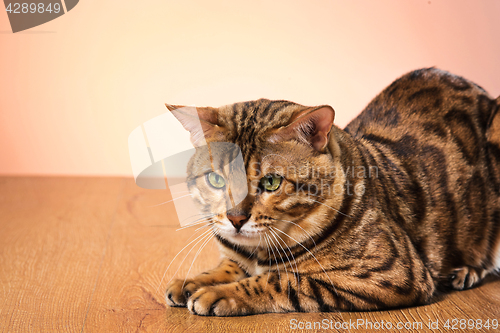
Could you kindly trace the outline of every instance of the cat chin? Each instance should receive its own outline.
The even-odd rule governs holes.
[[[222,236],[232,242],[239,245],[248,246],[258,246],[260,241],[261,241],[261,237],[259,233],[255,232],[240,232],[238,233],[234,231],[219,231]]]

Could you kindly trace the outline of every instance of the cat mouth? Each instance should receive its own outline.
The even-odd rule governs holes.
[[[240,231],[232,230],[230,231],[223,231],[222,233],[225,237],[239,242],[248,241],[258,241],[261,237],[261,232],[249,231]]]
[[[232,237],[235,238],[254,238],[259,237],[260,233],[258,232],[236,232],[236,231],[232,233]]]
[[[244,232],[240,231],[238,232],[234,231],[229,233],[228,234],[227,238],[231,241],[240,245],[247,246],[258,246],[260,243],[262,238],[260,232]]]

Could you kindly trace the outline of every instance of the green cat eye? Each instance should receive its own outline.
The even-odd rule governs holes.
[[[268,191],[273,191],[277,190],[280,186],[282,181],[282,177],[277,175],[265,175],[260,181],[261,184],[264,189]]]
[[[207,180],[209,184],[213,187],[217,189],[220,189],[224,187],[226,183],[225,182],[224,178],[218,174],[214,172],[211,172],[207,174]]]

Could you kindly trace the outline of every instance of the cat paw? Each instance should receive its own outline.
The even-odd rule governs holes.
[[[197,315],[210,316],[233,316],[249,314],[249,310],[246,305],[242,302],[233,294],[231,295],[226,289],[219,286],[208,286],[200,289],[195,293],[192,296],[189,300],[187,306],[190,312]]]
[[[170,283],[167,287],[166,292],[166,301],[169,306],[178,307],[185,307],[188,299],[198,290],[201,286],[193,280],[176,279]]]
[[[484,277],[485,270],[477,270],[471,267],[464,266],[464,267],[457,268],[452,271],[449,278],[452,289],[461,290],[468,289],[478,284]]]

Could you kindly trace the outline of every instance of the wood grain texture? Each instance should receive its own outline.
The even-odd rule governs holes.
[[[290,331],[294,324],[337,322],[355,323],[360,320],[376,323],[422,323],[422,327],[382,330],[378,331],[420,332],[424,331],[447,332],[444,326],[446,320],[461,319],[500,319],[500,280],[493,277],[477,288],[438,296],[431,305],[406,309],[375,312],[313,313],[272,314],[227,318],[201,317],[191,315],[185,308],[170,308],[166,306],[163,294],[167,282],[173,277],[193,276],[216,265],[219,260],[218,250],[211,240],[192,263],[199,245],[193,249],[181,263],[191,246],[186,247],[166,271],[173,258],[192,240],[195,228],[179,229],[172,203],[157,205],[170,199],[168,191],[146,190],[137,187],[131,178],[4,177],[0,181],[0,332],[249,332],[263,331],[272,332]],[[348,326],[347,331],[355,332],[372,331],[365,326]],[[483,328],[465,331],[492,332],[496,330]],[[438,323],[438,329],[429,329],[430,321]]]

